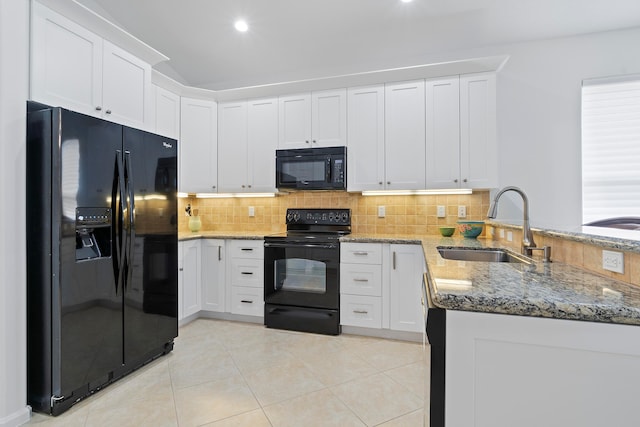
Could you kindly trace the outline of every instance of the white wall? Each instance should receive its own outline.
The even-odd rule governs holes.
[[[29,0],[2,0],[0,4],[0,168],[2,175],[0,182],[0,257],[0,356],[0,427],[17,426],[29,420],[30,411],[26,404],[26,307],[25,212],[25,138],[26,100],[28,96],[28,54]]]
[[[582,80],[597,77],[640,73],[640,28],[630,30],[609,32],[575,37],[527,43],[488,49],[494,52],[507,53],[511,57],[499,74],[497,88],[498,96],[497,105],[499,152],[500,186],[514,185],[521,187],[529,196],[532,225],[551,228],[573,229],[581,224],[581,109],[580,104]],[[499,205],[499,219],[522,219],[522,203],[514,193],[506,193]]]

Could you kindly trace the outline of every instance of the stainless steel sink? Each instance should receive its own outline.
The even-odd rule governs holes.
[[[467,261],[498,262],[523,263],[529,264],[533,263],[533,260],[524,256],[508,250],[497,248],[479,248],[457,247],[437,247],[438,251],[443,258],[453,260]]]

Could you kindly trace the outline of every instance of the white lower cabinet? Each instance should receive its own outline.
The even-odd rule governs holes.
[[[244,315],[260,317],[264,317],[264,240],[228,240],[227,282],[229,308],[232,314]]]
[[[341,243],[340,285],[341,289],[341,325],[411,332],[422,332],[421,321],[422,317],[421,304],[421,282],[424,269],[424,258],[422,246],[413,244],[353,243]]]
[[[179,276],[182,280],[178,287],[182,289],[179,295],[179,305],[182,309],[180,320],[188,317],[200,311],[201,303],[201,241],[199,239],[184,241],[179,243],[182,254],[182,267]]]
[[[231,310],[232,314],[246,315],[260,317],[264,317],[264,297],[262,288],[258,288],[242,286],[231,286],[231,299],[232,303]]]
[[[263,317],[264,313],[263,279],[264,275],[264,240],[210,239],[193,239],[179,242],[178,259],[178,282],[179,308],[178,319],[183,320],[200,312],[207,313],[228,313],[248,316]]]
[[[423,314],[421,304],[422,292],[421,287],[423,274],[426,268],[423,249],[420,245],[406,244],[390,244],[389,249],[390,266],[389,273],[389,299],[390,329],[394,330],[412,332],[423,332],[424,326]]]
[[[226,312],[226,307],[225,264],[226,260],[225,251],[225,241],[220,239],[202,239],[201,244],[202,304],[202,310],[218,312]]]
[[[382,301],[381,297],[359,295],[341,294],[340,312],[342,325],[365,327],[378,329],[382,329]]]

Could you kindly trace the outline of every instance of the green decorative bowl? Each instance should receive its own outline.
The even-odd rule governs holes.
[[[458,221],[458,229],[461,235],[466,238],[475,238],[482,233],[484,226],[484,221]]]
[[[453,235],[454,233],[456,228],[452,226],[442,226],[440,227],[439,228],[440,234],[444,237],[449,237]]]

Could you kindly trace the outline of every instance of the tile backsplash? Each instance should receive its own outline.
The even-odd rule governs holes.
[[[490,203],[488,191],[476,191],[470,195],[420,195],[398,196],[363,196],[359,193],[353,193],[334,191],[299,191],[277,196],[272,198],[215,198],[209,199],[183,198],[179,199],[179,232],[189,233],[188,218],[185,213],[185,207],[190,203],[192,210],[198,209],[202,224],[202,231],[244,231],[271,234],[285,231],[285,217],[287,208],[350,208],[352,212],[352,232],[375,235],[395,234],[400,235],[427,235],[439,233],[438,227],[444,225],[454,225],[458,220],[458,206],[465,206],[467,220],[483,220]],[[445,206],[446,218],[437,218],[437,205]],[[385,206],[385,218],[378,218],[378,206]],[[255,216],[249,217],[249,207],[253,207]]]

